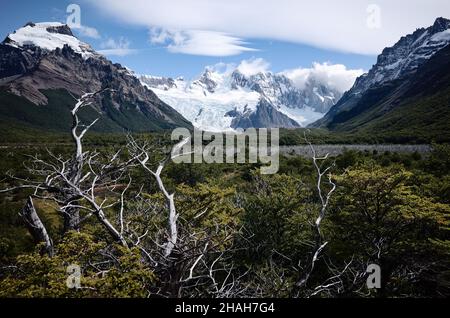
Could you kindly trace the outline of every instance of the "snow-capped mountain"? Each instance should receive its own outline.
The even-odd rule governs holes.
[[[36,126],[54,129],[70,127],[69,109],[75,101],[71,95],[81,95],[86,92],[92,92],[107,88],[113,89],[115,93],[103,96],[93,105],[91,110],[86,110],[85,119],[90,121],[100,116],[100,120],[93,128],[105,131],[121,131],[125,130],[140,131],[157,130],[182,126],[192,127],[190,123],[172,108],[163,102],[149,89],[128,69],[111,61],[74,36],[69,26],[59,23],[30,23],[8,35],[0,45],[0,97],[5,97],[2,101],[0,116],[7,116],[8,120],[15,120]]]
[[[231,85],[233,89],[243,87],[259,93],[270,101],[274,105],[281,110],[284,106],[290,109],[296,109],[308,107],[312,108],[315,112],[326,113],[333,104],[341,97],[342,93],[322,83],[313,77],[308,78],[303,89],[298,89],[289,78],[282,74],[274,74],[270,72],[261,72],[247,77],[237,70],[231,74],[232,80]]]
[[[413,33],[402,37],[394,46],[386,48],[383,51],[378,57],[377,62],[374,66],[368,73],[357,79],[355,85],[352,89],[353,93],[362,93],[370,87],[382,85],[382,84],[408,75],[414,72],[417,68],[428,60],[436,53],[450,43],[450,20],[443,18],[438,18],[431,27],[418,29]]]
[[[90,57],[99,56],[89,45],[79,40],[72,34],[71,30],[67,25],[57,22],[35,23],[30,22],[10,35],[5,39],[4,43],[15,48],[39,47],[43,50],[50,51],[56,50],[57,48],[62,49],[66,44],[75,52],[82,55],[86,59]]]
[[[145,75],[141,76],[140,80],[154,91],[164,101],[173,107],[198,128],[213,131],[223,131],[241,128],[281,127],[286,128],[292,128],[304,126],[322,117],[341,97],[342,93],[326,85],[313,77],[308,78],[303,89],[297,88],[291,80],[284,74],[275,74],[271,72],[259,72],[255,74],[244,74],[237,68],[231,71],[218,71],[212,68],[206,68],[202,75],[191,81],[187,81],[180,77],[175,79]]]
[[[216,73],[210,73],[209,77],[203,76],[197,80],[191,81],[186,81],[181,77],[176,79],[146,76],[139,77],[143,83],[147,85],[156,93],[158,97],[178,111],[198,128],[211,131],[225,131],[231,129],[233,117],[226,114],[233,110],[240,113],[244,113],[255,110],[260,98],[260,93],[248,91],[250,90],[238,89],[232,90],[228,88],[230,84],[224,83],[225,78]],[[215,80],[213,85],[211,77],[215,76]]]
[[[395,45],[384,49],[377,59],[377,63],[372,68],[369,72],[357,78],[352,88],[344,94],[337,104],[333,106],[327,114],[321,119],[310,125],[314,127],[328,126],[336,121],[336,117],[348,117],[346,114],[354,113],[356,108],[360,112],[367,108],[368,103],[361,101],[368,98],[368,92],[376,90],[385,87],[387,91],[391,90],[396,84],[395,82],[404,82],[414,75],[419,68],[426,63],[439,52],[450,45],[450,20],[443,18],[437,18],[432,26],[418,29],[414,32],[401,38]]]

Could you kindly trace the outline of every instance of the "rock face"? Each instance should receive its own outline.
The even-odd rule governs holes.
[[[140,77],[141,81],[155,91],[159,97],[173,107],[200,129],[216,131],[224,131],[232,129],[253,127],[257,128],[268,127],[292,128],[304,126],[322,117],[341,97],[342,93],[313,78],[309,78],[302,89],[297,88],[286,75],[263,72],[251,75],[245,75],[237,69],[223,73],[207,68],[199,78],[192,81],[186,81],[181,78],[176,79],[156,77],[145,75]]]
[[[210,70],[206,70],[203,74],[198,80],[194,81],[192,85],[197,85],[205,90],[210,93],[214,93],[218,85],[218,83],[212,79],[212,75]]]
[[[14,47],[5,44],[9,42],[7,38],[0,46],[0,83],[6,83],[11,81],[18,77],[33,71],[37,66],[44,53],[39,47],[31,47],[26,50],[20,50]]]
[[[0,82],[1,90],[24,98],[38,107],[47,105],[49,101],[45,91],[64,90],[78,96],[85,92],[91,92],[106,88],[114,89],[115,93],[107,97],[100,97],[97,103],[93,106],[100,116],[120,123],[121,128],[126,129],[138,127],[132,123],[127,127],[126,120],[139,120],[139,130],[176,127],[191,127],[190,123],[173,109],[158,98],[151,90],[146,87],[127,69],[118,64],[114,64],[101,55],[97,53],[88,45],[75,38],[68,26],[56,23],[47,23],[37,24],[29,23],[23,28],[8,36],[0,46]],[[133,110],[135,118],[120,117],[124,114],[124,106]],[[114,119],[111,116],[111,106],[115,111]],[[15,105],[1,105],[1,107],[12,107]]]
[[[172,88],[176,88],[177,86],[175,80],[171,78],[159,77],[147,75],[143,75],[140,80],[143,81],[148,84],[148,86],[164,90],[168,90]]]
[[[298,123],[292,119],[282,113],[277,111],[266,99],[261,99],[257,106],[256,111],[252,112],[246,112],[242,113],[234,111],[229,112],[228,115],[232,117],[231,127],[235,129],[260,128],[295,128],[299,127]]]
[[[379,85],[412,74],[421,65],[431,58],[437,52],[446,46],[450,43],[450,20],[442,18],[438,18],[432,27],[426,28],[420,28],[413,33],[403,37],[392,47],[386,48],[383,51],[378,57],[376,65],[371,69],[367,75],[362,77],[357,80],[354,88],[355,93],[360,93],[375,85]]]
[[[299,89],[295,87],[291,80],[282,74],[274,74],[270,72],[259,73],[251,76],[245,76],[237,70],[232,73],[231,87],[234,89],[241,87],[257,92],[268,99],[274,105],[279,108],[284,106],[293,109],[300,109],[305,107],[309,107],[315,111],[321,113],[326,113],[339,99],[343,94],[323,84],[312,78],[307,81],[303,89]]]
[[[403,37],[393,46],[385,49],[378,57],[377,62],[368,73],[358,78],[353,86],[349,91],[345,93],[341,100],[329,110],[326,116],[310,126],[314,127],[324,127],[328,126],[333,122],[333,118],[343,111],[347,112],[357,105],[366,92],[388,86],[395,81],[402,81],[415,74],[419,67],[427,62],[437,53],[450,44],[450,20],[439,17],[431,27],[418,29],[413,33]]]

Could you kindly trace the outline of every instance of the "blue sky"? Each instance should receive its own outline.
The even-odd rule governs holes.
[[[257,2],[263,4],[254,9],[255,0],[237,2],[233,0],[218,2],[199,0],[168,0],[159,2],[155,0],[143,1],[95,0],[67,1],[63,0],[17,1],[3,1],[0,16],[0,31],[4,37],[29,21],[38,22],[58,21],[65,22],[67,17],[66,7],[73,2],[81,7],[81,23],[95,33],[75,31],[77,36],[98,50],[106,50],[108,58],[124,65],[141,74],[194,77],[201,73],[205,66],[220,63],[238,64],[243,60],[262,58],[270,64],[270,70],[277,72],[299,68],[309,68],[314,62],[346,65],[347,69],[359,69],[368,70],[376,61],[376,56],[383,47],[394,43],[396,39],[420,26],[428,26],[444,10],[450,9],[446,1],[435,0],[436,12],[417,6],[417,12],[409,12],[407,21],[399,23],[399,14],[393,14],[392,10],[400,11],[384,0],[378,9],[386,11],[383,27],[365,28],[370,14],[379,14],[377,7],[370,12],[370,1],[359,0],[356,7],[353,0],[342,0],[342,12],[348,15],[342,17],[332,6],[336,1],[325,2],[325,11],[319,6],[323,0],[316,0],[314,6],[305,2],[303,7],[299,7],[299,1],[283,0]],[[434,2],[424,0],[422,4]],[[357,11],[348,10],[355,6]]]

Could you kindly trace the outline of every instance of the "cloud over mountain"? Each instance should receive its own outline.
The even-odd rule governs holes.
[[[345,52],[365,54],[379,54],[383,48],[396,42],[401,35],[409,33],[420,25],[430,25],[436,17],[450,11],[450,2],[446,0],[401,0],[395,1],[379,0],[375,3],[357,0],[330,1],[320,0],[313,1],[285,0],[231,0],[225,1],[195,0],[87,0],[102,10],[126,23],[165,30],[178,30],[170,32],[171,41],[168,48],[174,52],[209,55],[231,55],[251,49],[243,42],[249,39],[267,39],[300,43],[322,48]]]
[[[240,61],[242,62],[237,66],[237,70],[241,72],[243,75],[247,76],[251,76],[259,73],[268,71],[270,66],[270,64],[265,60],[261,58],[255,58],[253,59]]]
[[[130,41],[124,37],[120,37],[119,39],[109,38],[101,43],[100,45],[102,49],[98,51],[100,53],[109,56],[124,56],[135,53],[136,51],[135,49],[131,49],[130,46]]]
[[[215,56],[230,56],[239,54],[246,51],[254,51],[256,50],[245,46],[247,44],[241,39],[222,32],[207,31],[201,30],[188,30],[184,31],[163,29],[159,28],[150,28],[150,41],[154,44],[162,44],[167,45],[167,49],[173,53],[181,53],[194,55]]]
[[[308,80],[313,79],[339,91],[344,92],[351,88],[357,77],[365,72],[361,69],[347,69],[346,65],[338,64],[320,63],[314,62],[311,68],[296,68],[282,72],[285,76],[292,80],[295,85],[300,89],[303,89]]]

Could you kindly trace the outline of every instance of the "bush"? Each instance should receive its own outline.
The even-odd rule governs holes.
[[[0,297],[131,297],[148,297],[150,288],[155,279],[154,274],[143,265],[139,251],[135,250],[126,250],[120,246],[108,246],[104,243],[95,241],[92,236],[75,232],[70,232],[61,243],[55,247],[56,256],[52,258],[38,253],[39,246],[35,253],[18,256],[14,265],[1,279]],[[67,269],[72,264],[80,266],[81,272],[81,288],[67,288],[66,282],[69,276]]]

